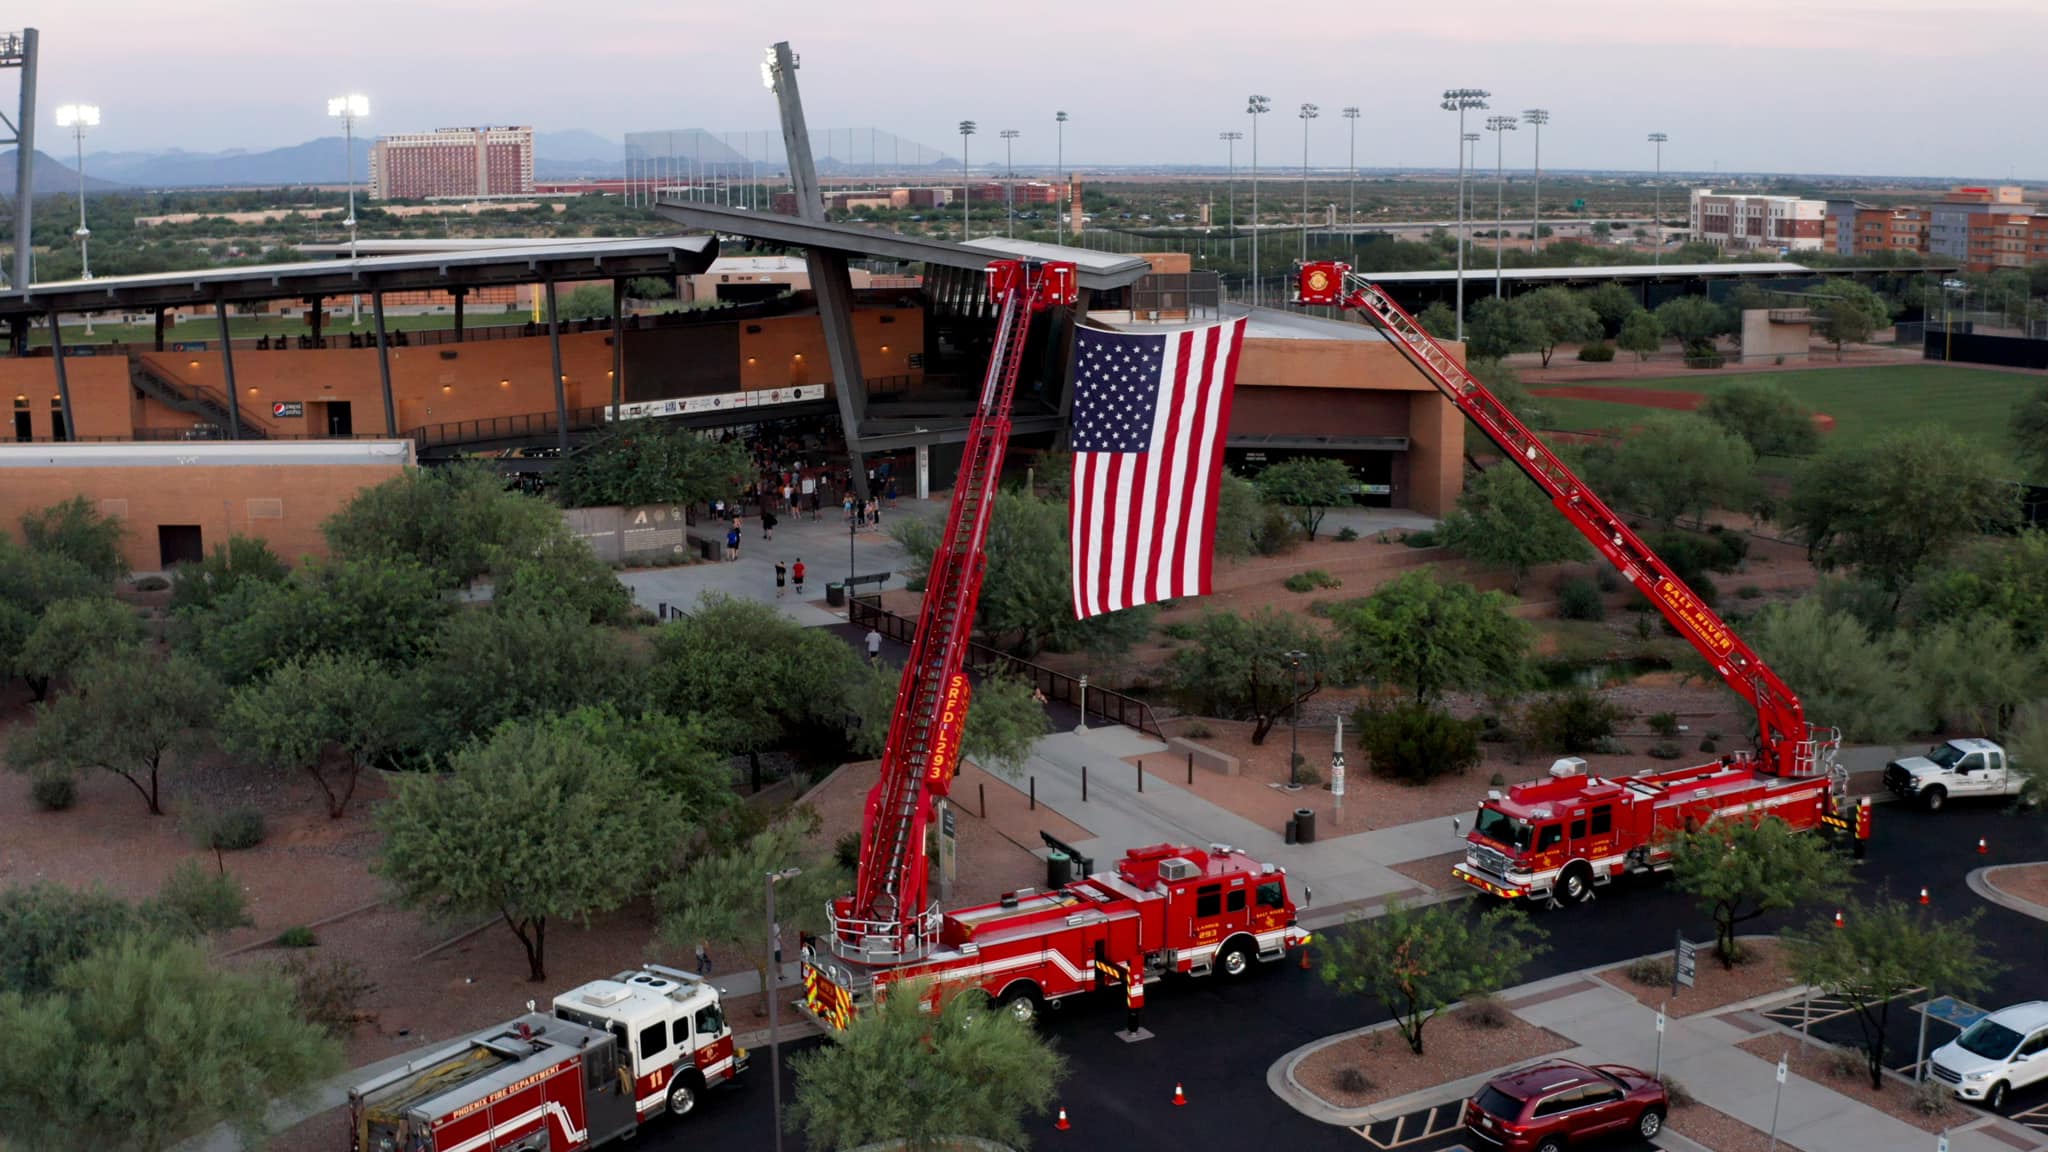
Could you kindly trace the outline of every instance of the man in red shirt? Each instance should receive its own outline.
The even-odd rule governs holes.
[[[803,592],[806,569],[804,562],[797,557],[791,570],[791,575],[796,593],[800,596]]]

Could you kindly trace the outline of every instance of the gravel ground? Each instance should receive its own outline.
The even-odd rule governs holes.
[[[1359,1107],[1571,1047],[1565,1039],[1506,1013],[1507,1025],[1496,1029],[1471,1024],[1467,1009],[1458,1009],[1436,1018],[1423,1029],[1425,1055],[1415,1056],[1397,1030],[1390,1028],[1346,1038],[1313,1051],[1296,1066],[1295,1075],[1303,1087],[1334,1107]],[[1356,1067],[1371,1085],[1366,1092],[1346,1092],[1337,1087],[1336,1076],[1346,1067]]]
[[[1749,960],[1725,971],[1714,955],[1711,942],[1701,944],[1698,959],[1696,986],[1683,989],[1673,998],[1669,984],[1646,986],[1628,977],[1625,964],[1601,970],[1595,975],[1610,985],[1628,993],[1647,1006],[1654,1008],[1668,1004],[1667,1013],[1672,1016],[1690,1016],[1793,987],[1797,984],[1786,964],[1779,943],[1771,940],[1752,940],[1743,942]]]
[[[1392,865],[1393,870],[1432,890],[1461,887],[1462,883],[1451,874],[1451,866],[1464,861],[1465,853],[1460,851]]]
[[[2048,909],[2048,862],[2040,862],[2003,869],[1992,873],[1988,878],[1994,888],[2006,895],[2030,902],[2043,909]]]
[[[1707,1106],[1696,1103],[1673,1108],[1667,1118],[1667,1128],[1694,1140],[1715,1152],[1769,1152],[1771,1144],[1767,1133],[1757,1130],[1727,1114]]]
[[[1927,1116],[1914,1108],[1911,1086],[1887,1075],[1882,1090],[1872,1091],[1859,1054],[1858,1073],[1853,1077],[1835,1075],[1829,1057],[1834,1048],[1817,1042],[1803,1050],[1795,1037],[1775,1034],[1743,1042],[1737,1046],[1762,1060],[1775,1064],[1780,1056],[1789,1053],[1789,1071],[1930,1133],[1939,1133],[1971,1118],[1973,1114],[1957,1109],[1945,1117]]]

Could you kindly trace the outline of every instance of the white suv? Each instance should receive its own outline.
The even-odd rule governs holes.
[[[2013,1090],[2048,1080],[2048,1001],[2035,1001],[2009,1007],[1979,1020],[1952,1042],[1936,1050],[1931,1057],[1931,1072],[1937,1079],[1952,1085],[1963,1100],[1981,1101],[1994,1111],[2002,1110]]]

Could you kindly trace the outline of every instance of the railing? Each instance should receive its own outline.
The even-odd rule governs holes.
[[[510,439],[556,432],[561,426],[557,411],[548,411],[452,422],[417,427],[404,432],[422,449],[500,439]],[[582,431],[603,427],[608,405],[573,408],[568,413],[569,431]]]
[[[208,414],[217,414],[222,423],[229,417],[226,396],[215,394],[209,387],[182,383],[140,359],[130,360],[132,382],[144,390],[156,390],[167,395],[158,397],[170,405],[190,412],[194,408],[206,410]],[[242,409],[238,414],[245,432],[254,430],[260,438],[273,438],[276,429],[266,421]]]
[[[1007,673],[1025,679],[1049,699],[1081,708],[1079,679],[974,641],[969,650],[970,666],[980,673]],[[1150,706],[1143,700],[1091,684],[1086,691],[1085,714],[1163,737],[1163,732]],[[849,622],[873,627],[891,640],[907,644],[915,638],[916,621],[883,609],[876,597],[849,597]]]

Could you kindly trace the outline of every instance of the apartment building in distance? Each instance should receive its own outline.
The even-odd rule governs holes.
[[[1724,250],[1739,251],[1777,249],[1793,252],[1823,250],[1827,202],[1790,196],[1718,194],[1711,189],[1693,189],[1690,200],[1690,227],[1692,236]]]
[[[2027,200],[2018,186],[1964,186],[1953,189],[1931,205],[1914,207],[1878,208],[1852,201],[1829,201],[1827,222],[1828,250],[1840,255],[1863,256],[1884,253],[1914,253],[1961,264],[1968,271],[1989,272],[2004,268],[2024,268],[2048,261],[2048,216]]]
[[[370,151],[370,197],[377,200],[526,195],[534,193],[534,136],[532,127],[443,128],[428,132],[380,137]]]

